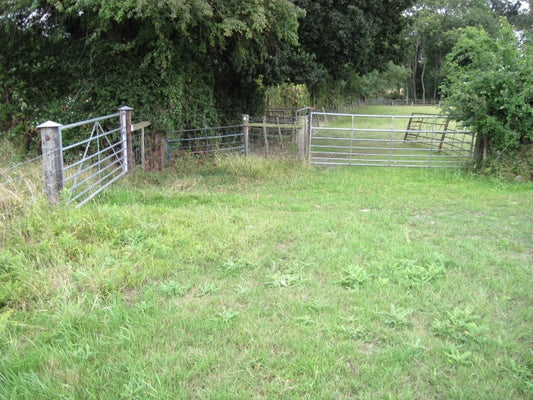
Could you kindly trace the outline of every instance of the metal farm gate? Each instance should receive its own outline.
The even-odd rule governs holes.
[[[309,163],[316,165],[341,165],[403,167],[436,167],[459,168],[467,166],[472,160],[475,137],[473,133],[459,129],[456,123],[445,116],[422,114],[415,114],[410,116],[394,115],[372,115],[313,112],[310,117],[309,148]]]
[[[50,121],[38,126],[41,131],[45,188],[48,199],[52,203],[59,203],[61,197],[65,202],[75,202],[78,207],[86,203],[125,174],[131,171],[134,163],[132,140],[131,107],[122,107],[118,113],[65,125]],[[150,123],[140,123],[138,128],[143,129]]]
[[[62,146],[63,172],[63,179],[64,189],[68,191],[68,202],[75,202],[79,205],[83,205],[119,178],[128,172],[128,163],[125,141],[125,133],[120,122],[120,113],[106,116],[59,127],[61,138],[64,139],[65,135],[76,128],[81,127],[82,134],[90,129],[89,137],[67,146]]]

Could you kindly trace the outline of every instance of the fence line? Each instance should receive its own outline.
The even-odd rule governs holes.
[[[378,98],[371,99],[359,100],[359,105],[373,105],[396,106],[410,106],[414,105],[421,106],[435,106],[441,104],[441,100],[433,100],[411,99],[400,99]]]
[[[43,158],[43,157],[42,153],[41,155],[35,157],[20,163],[9,167],[4,169],[5,172],[8,172],[15,169],[19,168]]]
[[[166,151],[167,161],[171,161],[173,154],[177,153],[182,155],[203,156],[211,156],[219,154],[246,154],[247,149],[246,138],[243,125],[230,125],[228,126],[223,126],[204,128],[177,130],[168,132],[166,143]]]
[[[187,155],[200,156],[211,156],[219,154],[241,154],[248,155],[252,153],[269,156],[273,147],[277,154],[293,154],[303,158],[305,154],[306,132],[307,116],[303,112],[309,112],[308,108],[296,110],[292,110],[290,115],[276,115],[273,111],[261,118],[252,118],[248,115],[243,115],[242,119],[243,123],[238,125],[199,128],[169,131],[165,145],[166,162],[170,161],[174,157]]]
[[[5,193],[16,197],[14,188],[20,182],[19,173],[27,168],[33,170],[28,176],[40,176],[48,198],[52,203],[59,202],[59,194],[66,187],[69,201],[77,201],[79,205],[84,204],[122,176],[131,171],[134,164],[141,164],[146,169],[160,169],[174,156],[189,154],[195,156],[209,156],[223,153],[254,154],[269,155],[273,150],[278,154],[297,155],[301,158],[308,157],[317,163],[329,162],[328,157],[340,162],[345,153],[350,153],[350,164],[356,155],[378,157],[376,163],[396,165],[401,162],[383,161],[383,147],[389,144],[388,157],[397,152],[397,159],[410,159],[415,164],[412,154],[429,152],[430,162],[443,158],[446,153],[462,158],[464,153],[471,156],[471,133],[449,130],[447,125],[439,129],[417,126],[399,130],[405,135],[397,138],[391,133],[394,129],[361,128],[352,126],[349,140],[341,137],[344,128],[335,128],[333,121],[355,114],[316,112],[308,108],[296,110],[272,110],[259,120],[243,114],[242,124],[171,131],[165,136],[155,133],[147,139],[144,129],[151,125],[148,121],[131,124],[131,108],[125,107],[117,113],[73,123],[64,126],[50,121],[40,126],[42,141],[42,155],[0,171],[0,189]],[[89,136],[79,137],[78,142],[63,146],[63,133],[69,133],[71,142],[84,126],[92,126]],[[409,118],[411,124],[436,117],[423,115],[403,116],[393,117],[398,120]],[[354,137],[360,133],[373,134],[390,134],[388,138]],[[419,148],[412,148],[410,154],[401,154],[402,147],[409,146],[409,141]],[[41,160],[44,173],[36,174],[34,164]],[[377,115],[358,115],[359,118],[382,118],[387,116]],[[449,156],[438,165],[455,162]],[[120,122],[109,126],[109,121],[119,117]],[[327,131],[336,131],[335,135],[328,135]],[[35,192],[35,184],[29,190]],[[365,144],[371,141],[376,144],[372,145]]]

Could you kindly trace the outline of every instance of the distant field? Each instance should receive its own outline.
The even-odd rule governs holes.
[[[37,206],[0,220],[0,399],[525,399],[533,397],[533,307],[533,185],[492,181],[455,171],[414,169],[318,168],[274,159],[230,158],[199,165],[184,164],[159,174],[136,173],[83,208]]]
[[[392,116],[410,116],[414,114],[440,115],[444,115],[441,108],[437,106],[361,106],[352,111],[356,114]],[[390,125],[386,119],[367,118],[363,117],[358,120],[358,126],[365,126],[372,125],[378,128],[390,129]],[[398,128],[402,128],[407,127],[408,118],[401,118],[396,120]],[[450,129],[455,128],[455,122],[450,125]]]
[[[358,114],[383,115],[410,115],[413,113],[420,113],[435,114],[437,115],[442,114],[442,109],[437,106],[424,105],[402,106],[392,106],[372,105],[367,106],[356,107],[353,111]]]

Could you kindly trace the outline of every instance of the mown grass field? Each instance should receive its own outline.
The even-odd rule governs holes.
[[[0,220],[0,399],[524,399],[533,398],[533,234],[533,185],[493,181],[457,171],[416,169],[318,168],[276,159],[234,158],[201,165],[179,165],[161,174],[135,173],[83,208],[35,206]]]

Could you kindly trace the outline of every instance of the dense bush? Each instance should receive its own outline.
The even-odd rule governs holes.
[[[91,0],[65,0],[60,2],[20,0],[15,2],[2,2],[0,8],[0,135],[16,141],[28,149],[36,146],[37,136],[33,127],[49,118],[64,123],[113,112],[119,107],[126,104],[135,108],[135,119],[151,119],[158,129],[193,127],[217,124],[254,107],[254,98],[261,98],[255,78],[266,71],[266,66],[275,51],[297,44],[297,21],[303,12],[288,0],[233,2],[213,1],[165,0],[156,2]]]
[[[533,58],[533,48],[529,39],[520,41],[512,27],[502,20],[500,29],[495,37],[491,37],[487,32],[479,28],[469,28],[465,29],[457,44],[447,58],[447,78],[443,88],[445,96],[444,103],[445,108],[450,115],[478,134],[477,152],[483,163],[490,159],[492,163],[513,159],[522,146],[528,145],[533,139],[533,66],[530,62]]]

